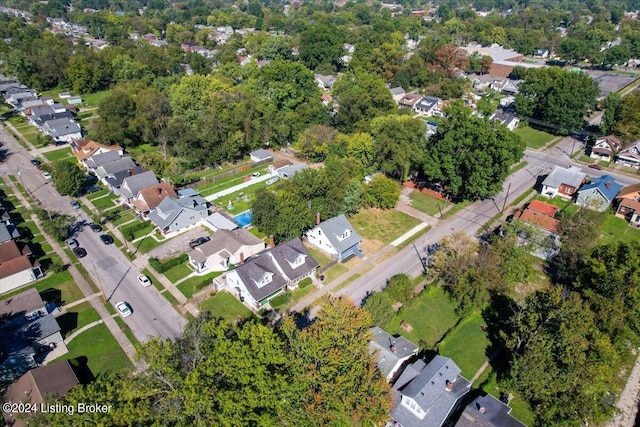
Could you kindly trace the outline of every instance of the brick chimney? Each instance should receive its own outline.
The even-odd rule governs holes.
[[[244,253],[242,252],[241,251],[239,255],[240,263],[241,264],[243,264],[245,260]]]
[[[483,406],[482,406],[478,409],[479,413],[484,414],[486,413],[486,408]]]
[[[158,186],[158,194],[161,195],[162,193],[162,187]]]
[[[269,246],[270,248],[274,248],[275,246],[275,242],[274,237],[275,236],[271,235],[269,237]]]
[[[605,187],[608,189],[612,188],[611,187],[611,182],[609,181],[605,183]]]
[[[130,168],[128,172],[128,175],[131,176],[134,174],[134,168]]]
[[[447,380],[446,383],[445,390],[449,392],[451,392],[453,389],[453,383],[451,381]]]
[[[319,225],[321,221],[320,212],[317,212],[316,215],[316,225]]]

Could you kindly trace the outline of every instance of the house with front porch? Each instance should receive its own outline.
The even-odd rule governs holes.
[[[319,265],[308,252],[299,237],[292,240],[270,248],[245,262],[227,273],[224,278],[227,288],[241,300],[245,301],[255,308],[260,308],[266,304],[273,298],[289,289],[294,289],[302,279],[313,276]]]
[[[600,177],[593,178],[590,183],[584,185],[578,192],[576,203],[581,206],[601,212],[604,212],[611,204],[619,192],[622,188],[622,185],[618,184],[612,176],[608,175],[604,175]]]
[[[228,269],[230,265],[239,265],[243,263],[248,259],[264,250],[266,245],[263,240],[255,236],[246,229],[242,228],[232,230],[227,230],[221,229],[215,232],[209,241],[197,247],[188,254],[189,262],[199,274],[208,271],[224,271]]]
[[[616,159],[616,164],[629,167],[638,168],[640,167],[640,139],[628,147],[622,150],[617,154]]]
[[[622,144],[620,140],[616,137],[612,135],[608,135],[597,139],[591,149],[590,157],[594,159],[608,162],[612,161],[616,153],[622,148]]]
[[[157,207],[148,213],[147,218],[159,229],[162,234],[171,234],[181,232],[191,228],[199,223],[208,216],[208,202],[200,195],[178,198],[170,197],[166,197],[159,203]]]
[[[623,218],[632,226],[636,227],[640,227],[640,184],[633,184],[622,189],[618,194],[615,200],[615,204],[617,207],[616,212],[616,216]]]
[[[556,166],[547,176],[542,183],[542,195],[551,198],[558,196],[565,198],[572,198],[584,183],[586,179],[586,174],[578,167],[571,166],[567,168]]]
[[[32,254],[31,250],[27,244],[22,242],[19,243],[13,240],[10,240],[0,244],[0,294],[5,293],[31,282],[42,276],[42,271],[39,263]]]
[[[73,155],[81,162],[95,154],[102,153],[109,151],[118,151],[121,157],[124,153],[123,147],[116,145],[106,145],[92,140],[84,139],[71,141],[70,145]]]
[[[362,258],[363,256],[360,250],[362,238],[355,230],[344,215],[339,215],[328,220],[321,222],[313,228],[307,231],[306,235],[308,243],[341,262],[354,255]]]

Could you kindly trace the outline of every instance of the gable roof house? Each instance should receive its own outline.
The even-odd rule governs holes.
[[[188,254],[189,262],[199,274],[206,271],[224,271],[231,265],[239,265],[252,256],[256,255],[265,249],[265,244],[263,240],[258,238],[245,229],[240,228],[232,231],[221,229],[214,233],[211,240],[197,247]]]
[[[61,118],[47,121],[43,124],[42,129],[43,132],[55,139],[61,140],[69,142],[75,139],[80,139],[82,136],[82,131],[79,124],[73,120],[68,118]]]
[[[370,331],[372,336],[369,347],[372,353],[376,354],[378,367],[382,374],[388,382],[392,382],[404,363],[412,357],[417,355],[419,347],[401,335],[393,336],[384,330],[378,327],[372,327]]]
[[[155,185],[159,182],[153,171],[147,171],[136,175],[131,175],[123,179],[122,184],[120,187],[112,189],[115,194],[119,195],[124,202],[128,203],[134,199],[142,189]]]
[[[514,216],[515,218],[532,225],[548,233],[559,234],[559,220],[555,218],[558,208],[554,206],[537,200],[533,200],[528,207],[518,213]]]
[[[338,78],[334,75],[330,75],[314,74],[314,77],[319,88],[324,89],[331,89],[337,79]]]
[[[522,423],[511,415],[510,416],[511,408],[492,396],[488,395],[476,397],[473,401],[468,404],[455,425],[455,427],[527,427]]]
[[[514,115],[510,113],[499,110],[494,113],[490,118],[493,122],[498,122],[506,126],[509,130],[514,131],[517,127],[519,125],[520,119]]]
[[[601,177],[592,179],[590,183],[584,185],[578,192],[576,203],[581,206],[601,212],[605,211],[613,201],[618,193],[622,189],[622,185],[618,184],[612,176],[608,175],[604,175]]]
[[[0,223],[0,243],[6,242],[10,240],[17,239],[21,236],[17,228],[11,222],[7,221],[6,223]]]
[[[137,165],[135,163],[129,156],[124,156],[124,157],[109,161],[96,167],[92,172],[106,185],[106,177],[122,171],[128,171],[128,176],[132,176],[135,174],[133,172]],[[110,157],[114,156],[111,153],[109,156]]]
[[[591,150],[590,156],[591,158],[605,161],[609,161],[613,160],[614,155],[622,148],[622,144],[620,140],[616,137],[612,135],[607,135],[596,140]]]
[[[27,372],[14,383],[8,387],[2,399],[2,402],[18,403],[23,402],[31,404],[39,405],[43,402],[45,398],[54,398],[58,399],[64,397],[79,381],[68,360],[53,364],[39,367]],[[25,420],[13,413],[3,411],[3,415],[8,426],[15,427],[21,427],[29,424]]]
[[[103,178],[102,181],[105,185],[111,189],[119,188],[122,184],[125,178],[145,172],[144,168],[137,165],[132,168],[115,172]]]
[[[617,205],[616,216],[623,218],[628,221],[629,225],[637,227],[640,227],[640,184],[633,184],[622,189],[618,194],[615,200]]]
[[[491,89],[497,92],[507,95],[513,95],[517,94],[519,90],[518,86],[523,80],[500,79],[495,81],[490,85]]]
[[[399,107],[402,108],[413,109],[414,105],[422,98],[420,95],[413,93],[405,93],[404,95],[398,102]]]
[[[273,160],[273,156],[271,152],[267,150],[263,149],[257,149],[259,150],[252,151],[250,154],[250,158],[252,162],[257,163]]]
[[[617,154],[616,159],[616,164],[637,168],[640,167],[640,140],[636,141],[630,146],[622,150]]]
[[[25,291],[0,301],[0,324],[4,327],[11,325],[16,325],[23,324],[28,321],[37,317],[47,315],[46,306],[39,293],[34,287]]]
[[[429,117],[438,116],[443,116],[440,107],[441,99],[434,97],[423,97],[414,105],[413,110],[418,114]]]
[[[362,238],[355,230],[344,215],[339,215],[330,219],[320,223],[305,233],[307,238],[308,243],[341,262],[354,255],[363,258],[360,248]]]
[[[141,190],[132,202],[135,209],[141,214],[145,215],[150,211],[156,208],[164,198],[169,197],[177,198],[178,197],[172,185],[168,182],[161,182]]]
[[[113,151],[98,152],[85,159],[81,162],[89,172],[95,171],[99,167],[108,163],[121,159],[121,156],[119,152],[115,150],[111,150]]]
[[[400,427],[439,427],[443,425],[462,397],[469,392],[471,383],[460,375],[461,369],[449,358],[437,355],[428,365],[421,359],[406,367],[393,387],[394,407],[391,412],[392,417]]]
[[[586,174],[578,167],[573,167],[565,168],[556,166],[547,176],[542,183],[542,195],[552,198],[557,195],[566,198],[572,198],[585,181],[586,179]]]
[[[92,140],[88,140],[78,140],[71,142],[70,146],[72,150],[72,154],[80,161],[82,161],[94,155],[94,154],[103,153],[109,151],[118,151],[121,156],[125,153],[122,147],[118,145],[113,145],[109,146]]]
[[[225,284],[239,297],[240,301],[244,301],[257,308],[264,306],[274,297],[283,292],[288,288],[295,288],[302,279],[312,276],[319,265],[308,252],[299,237],[271,248],[246,261],[224,275]]]
[[[208,214],[207,201],[201,196],[197,195],[195,196],[178,198],[170,197],[166,197],[159,203],[157,207],[149,212],[147,216],[150,221],[164,234],[178,233],[186,230],[200,223]]]
[[[392,95],[393,100],[397,103],[403,98],[406,92],[405,88],[400,87],[396,87],[394,88],[390,88],[390,91]]]
[[[13,239],[0,244],[0,294],[10,291],[28,283],[35,281],[42,273],[39,262],[33,257],[30,249],[27,244],[21,243],[22,248],[19,248],[17,243]]]

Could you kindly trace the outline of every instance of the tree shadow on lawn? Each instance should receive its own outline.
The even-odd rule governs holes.
[[[58,317],[57,316],[56,320],[61,329],[61,333],[63,337],[67,337],[70,333],[78,327],[78,312],[68,312]]]
[[[50,303],[54,303],[58,306],[64,305],[64,301],[62,299],[62,292],[58,289],[53,288],[49,288],[44,290],[39,293],[43,301]]]
[[[81,384],[88,384],[93,382],[96,378],[88,366],[88,358],[85,356],[80,356],[69,361],[78,379]]]
[[[483,310],[482,316],[486,324],[486,332],[490,345],[486,348],[485,353],[493,370],[496,374],[497,379],[500,380],[508,371],[510,360],[510,356],[505,349],[504,335],[510,335],[513,331],[513,327],[508,323],[508,319],[511,319],[518,308],[518,304],[514,300],[507,296],[495,294],[491,296],[491,304]]]

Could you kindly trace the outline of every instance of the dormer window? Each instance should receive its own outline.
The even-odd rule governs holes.
[[[302,254],[300,254],[292,261],[287,260],[288,263],[290,264],[291,268],[296,268],[304,264],[306,256]]]
[[[349,229],[346,229],[341,235],[337,236],[339,241],[342,241],[346,239],[350,236],[351,232]]]
[[[263,274],[263,275],[256,283],[256,285],[260,288],[272,282],[274,273],[267,272]]]

